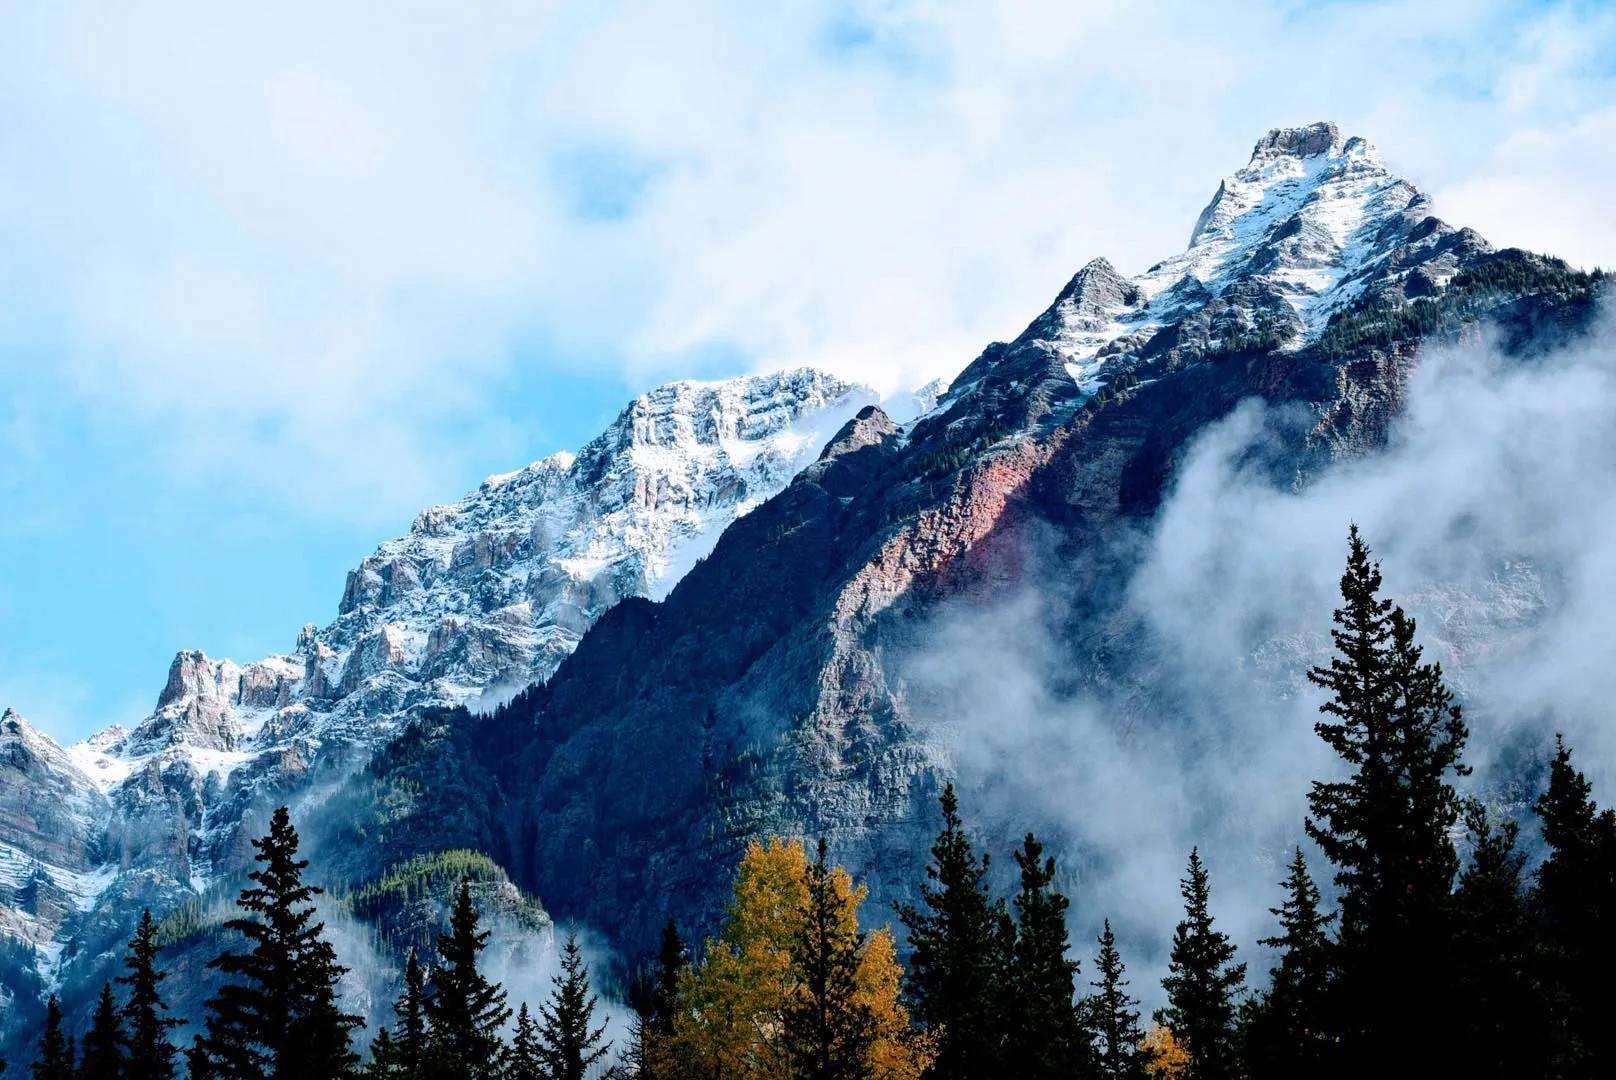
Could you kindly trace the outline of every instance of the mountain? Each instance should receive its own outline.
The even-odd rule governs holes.
[[[1164,739],[1187,708],[1151,670],[1154,644],[1128,610],[1127,585],[1143,559],[1142,540],[1195,440],[1252,398],[1284,409],[1296,420],[1257,466],[1298,487],[1387,445],[1421,346],[1494,323],[1505,350],[1578,334],[1589,320],[1600,280],[1440,222],[1419,190],[1389,171],[1367,143],[1320,124],[1268,133],[1200,215],[1186,250],[1130,278],[1099,258],[1084,266],[1016,339],[991,344],[946,387],[925,390],[922,416],[893,419],[868,392],[810,370],[709,385],[678,383],[640,398],[589,447],[489,481],[456,505],[430,509],[350,574],[335,623],[303,632],[293,653],[242,666],[190,652],[177,656],[152,717],[63,751],[10,713],[0,734],[0,925],[30,950],[0,954],[0,983],[17,1003],[36,999],[45,980],[82,1000],[142,903],[202,920],[240,872],[268,807],[288,800],[326,880],[363,891],[412,861],[466,849],[483,853],[552,916],[592,926],[632,957],[672,913],[696,934],[714,925],[740,847],[762,832],[828,836],[838,859],[871,884],[874,911],[911,894],[935,828],[934,791],[960,764],[916,666],[944,613],[1033,587],[1058,638],[1061,689],[1096,693]],[[195,949],[181,941],[172,961],[196,971]]]
[[[711,554],[660,602],[627,599],[601,618],[551,677],[484,719],[450,711],[433,714],[376,759],[325,827],[347,873],[361,873],[365,843],[411,851],[466,845],[489,851],[558,917],[606,928],[635,956],[670,913],[703,930],[716,924],[733,864],[747,839],[766,832],[829,837],[837,857],[871,887],[872,911],[913,895],[935,827],[935,791],[958,763],[911,668],[942,612],[1032,586],[1048,603],[1037,616],[1059,631],[1059,654],[1047,663],[1068,691],[1093,690],[1168,740],[1192,707],[1150,676],[1152,648],[1128,613],[1127,585],[1139,565],[1150,522],[1194,439],[1250,399],[1282,406],[1293,423],[1260,465],[1295,487],[1386,445],[1421,345],[1493,320],[1506,348],[1586,324],[1599,280],[1524,251],[1495,251],[1480,236],[1431,217],[1426,197],[1387,170],[1367,144],[1324,124],[1269,133],[1245,166],[1222,183],[1183,253],[1129,279],[1101,259],[1086,265],[1016,340],[987,346],[927,415],[899,426],[875,406],[861,411],[784,491],[726,530]]]
[[[423,708],[485,705],[550,673],[600,615],[626,596],[660,596],[707,554],[725,527],[779,491],[847,417],[876,399],[872,392],[816,371],[800,370],[715,383],[677,382],[640,396],[577,455],[562,453],[488,480],[458,502],[423,510],[406,536],[384,543],[348,575],[335,620],[323,628],[304,626],[293,652],[243,664],[187,650],[176,655],[152,713],[128,731],[115,727],[64,750],[8,709],[0,729],[0,930],[37,951],[33,972],[0,971],[0,983],[72,977],[79,967],[96,968],[144,905],[170,911],[242,871],[272,806],[349,772]]]

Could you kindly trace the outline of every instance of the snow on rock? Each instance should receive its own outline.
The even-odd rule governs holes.
[[[575,456],[564,452],[488,480],[457,502],[423,510],[407,535],[384,543],[348,575],[335,622],[303,628],[291,653],[243,664],[188,649],[175,657],[153,712],[130,730],[112,727],[64,750],[9,710],[0,724],[0,931],[35,945],[46,971],[63,959],[63,943],[54,940],[68,913],[89,908],[124,874],[194,892],[251,857],[242,837],[260,802],[295,789],[326,746],[374,746],[423,706],[487,705],[553,672],[595,619],[624,596],[662,597],[706,554],[729,523],[784,488],[847,420],[877,397],[873,392],[811,369],[708,383],[680,381],[642,395]]]
[[[1335,124],[1320,124],[1272,131],[1257,142],[1248,164],[1224,180],[1194,226],[1187,249],[1133,278],[1124,278],[1103,258],[1086,265],[1021,337],[1020,343],[1040,343],[1058,355],[1083,394],[1093,394],[1117,358],[1150,356],[1154,337],[1168,327],[1175,331],[1170,347],[1156,341],[1158,353],[1185,343],[1213,349],[1243,340],[1261,340],[1269,347],[1298,348],[1320,335],[1333,315],[1372,289],[1398,287],[1416,270],[1441,287],[1453,237],[1483,248],[1481,239],[1431,219],[1428,199],[1410,183],[1387,170],[1372,146],[1360,138],[1343,138]]]

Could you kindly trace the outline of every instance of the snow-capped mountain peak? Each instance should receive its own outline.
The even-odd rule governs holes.
[[[1187,249],[1127,279],[1102,258],[1088,263],[1019,340],[1042,345],[1060,358],[1082,394],[1093,394],[1118,365],[1130,368],[1189,351],[1216,351],[1259,340],[1265,347],[1299,348],[1316,339],[1332,317],[1372,289],[1395,289],[1417,271],[1429,286],[1441,288],[1458,263],[1451,239],[1460,233],[1428,216],[1429,202],[1415,186],[1389,170],[1369,143],[1358,137],[1345,138],[1333,123],[1317,123],[1306,127],[1275,129],[1258,141],[1247,164],[1224,179],[1195,223]],[[1479,237],[1464,232],[1465,243],[1485,250]],[[1168,339],[1158,336],[1169,326],[1178,331]]]

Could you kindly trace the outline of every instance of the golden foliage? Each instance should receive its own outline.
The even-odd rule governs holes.
[[[1139,1047],[1143,1055],[1145,1072],[1155,1080],[1182,1080],[1189,1073],[1190,1057],[1188,1051],[1169,1028],[1155,1025],[1140,1042]]]
[[[683,973],[672,1034],[650,1047],[656,1075],[686,1080],[788,1080],[790,1070],[784,1036],[784,1016],[799,989],[790,951],[804,920],[808,896],[808,857],[801,842],[772,838],[765,843],[752,842],[742,860],[720,937],[708,941],[703,962]],[[929,1043],[910,1031],[909,1016],[897,999],[902,976],[890,930],[884,928],[869,934],[859,959],[856,994],[874,1019],[877,1035],[871,1055],[871,1074],[881,1080],[915,1080],[934,1056]],[[867,892],[839,867],[832,874],[839,919],[847,933],[856,935],[858,909]]]

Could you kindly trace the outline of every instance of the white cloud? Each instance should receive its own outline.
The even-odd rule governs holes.
[[[1211,5],[1095,2],[944,5],[897,1],[823,4],[390,4],[235,6],[58,4],[0,14],[0,230],[11,266],[0,270],[0,341],[49,338],[63,347],[66,382],[99,422],[129,424],[162,446],[182,474],[236,479],[304,509],[399,516],[435,496],[470,441],[507,440],[510,410],[488,400],[519,345],[542,345],[553,364],[591,364],[640,384],[685,373],[692,355],[737,355],[760,367],[817,362],[889,388],[959,368],[989,339],[1015,334],[1079,264],[1100,253],[1134,271],[1181,246],[1200,206],[1266,127],[1330,117],[1379,143],[1390,159],[1436,191],[1448,216],[1582,262],[1613,262],[1616,230],[1602,191],[1610,160],[1610,19],[1598,11],[1464,4],[1246,4],[1237,19]]]

